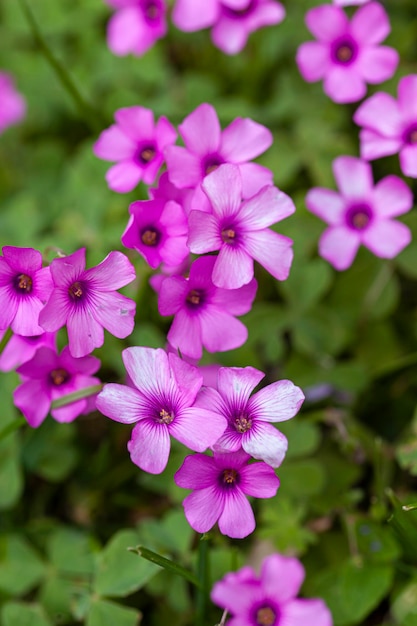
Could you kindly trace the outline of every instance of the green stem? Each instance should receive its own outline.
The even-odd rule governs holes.
[[[13,332],[12,332],[11,328],[8,328],[5,333],[1,341],[0,342],[0,353],[1,355],[8,342],[12,336]]]
[[[97,385],[81,389],[77,391],[57,399],[52,402],[51,407],[53,409],[59,408],[81,399],[94,395],[100,392],[103,386],[101,383]]]
[[[47,43],[41,32],[30,7],[26,0],[19,0],[20,5],[28,23],[33,37],[43,54],[55,73],[64,88],[69,94],[75,103],[81,115],[96,134],[107,124],[103,121],[100,121],[101,115],[84,99],[64,66],[54,55]]]
[[[200,539],[198,553],[198,568],[197,573],[200,584],[199,590],[197,594],[196,619],[196,626],[204,626],[206,617],[210,583],[209,570],[209,541],[207,535],[203,535]]]
[[[14,432],[20,428],[22,426],[27,423],[26,419],[24,417],[20,417],[16,419],[15,419],[1,430],[0,431],[0,441],[5,438],[10,434]]]
[[[170,572],[180,576],[199,588],[200,583],[193,573],[177,563],[158,554],[142,546],[128,548],[129,551],[137,553],[138,555],[147,560]]]

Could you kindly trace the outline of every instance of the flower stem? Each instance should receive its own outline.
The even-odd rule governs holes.
[[[96,394],[100,392],[103,386],[101,383],[97,385],[81,389],[77,391],[59,398],[58,398],[52,402],[51,407],[53,409],[62,407],[76,401]]]
[[[6,331],[3,337],[0,342],[0,354],[2,354],[5,347],[12,336],[13,333],[10,327],[6,330]]]
[[[200,587],[197,595],[196,618],[195,626],[204,626],[206,617],[209,592],[210,579],[209,570],[209,537],[203,534],[199,541],[197,573],[200,584]]]
[[[62,63],[56,57],[51,50],[41,32],[30,7],[26,0],[19,0],[20,5],[27,21],[33,37],[39,48],[50,65],[64,88],[75,103],[81,115],[94,133],[98,133],[107,124],[103,119],[101,122],[101,116],[83,97],[76,86],[73,80]]]

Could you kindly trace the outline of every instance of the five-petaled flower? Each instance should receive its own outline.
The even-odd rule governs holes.
[[[107,35],[108,46],[115,55],[123,56],[131,53],[137,56],[142,56],[156,41],[164,36],[167,32],[166,17],[166,7],[165,0],[106,0],[110,6],[116,9],[116,13],[111,18],[108,24]]]

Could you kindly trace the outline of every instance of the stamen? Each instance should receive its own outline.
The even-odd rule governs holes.
[[[141,241],[142,241],[144,245],[152,247],[157,245],[159,241],[160,235],[159,237],[159,232],[153,229],[149,228],[144,231],[141,236]]]
[[[155,157],[156,153],[155,149],[152,147],[145,147],[139,154],[139,160],[144,164],[146,164],[153,160],[154,156]]]
[[[70,376],[70,374],[65,369],[61,368],[57,368],[57,369],[52,370],[49,375],[51,381],[53,385],[58,386],[60,386],[69,380]]]
[[[186,301],[192,305],[196,306],[200,304],[202,295],[199,291],[195,290],[191,290],[188,294],[186,298]]]
[[[174,419],[174,415],[172,411],[170,412],[169,412],[164,409],[163,409],[159,412],[159,416],[158,423],[163,424],[171,424]]]
[[[205,171],[206,175],[207,175],[216,170],[219,166],[218,164],[212,164],[207,166]]]
[[[256,616],[256,621],[257,625],[262,626],[274,626],[276,618],[275,612],[269,607],[262,607],[257,611]]]
[[[154,20],[158,18],[159,16],[159,9],[158,5],[154,2],[150,1],[145,7],[144,12],[146,17],[150,20]]]
[[[242,433],[246,432],[251,429],[252,425],[252,421],[251,418],[244,414],[242,414],[235,418],[234,423],[235,428],[237,432]]]
[[[81,282],[77,281],[76,281],[68,289],[70,297],[74,300],[80,299],[83,295],[83,287]]]
[[[222,475],[223,479],[223,483],[228,484],[226,485],[231,485],[235,483],[238,477],[238,472],[234,469],[225,469]]]
[[[226,228],[221,231],[221,235],[224,242],[230,244],[235,242],[236,240],[236,231],[231,228]]]
[[[337,59],[343,63],[346,63],[351,60],[353,55],[353,51],[352,48],[347,45],[343,45],[338,48],[338,49],[336,53]]]
[[[352,216],[352,222],[355,228],[359,230],[363,230],[369,223],[370,219],[369,215],[363,212],[359,212]]]
[[[31,277],[25,274],[20,274],[15,277],[14,281],[14,285],[16,289],[22,292],[27,293],[31,293],[33,288],[33,282]]]

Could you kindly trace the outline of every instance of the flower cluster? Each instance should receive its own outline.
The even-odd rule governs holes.
[[[173,22],[178,29],[188,32],[211,28],[212,43],[226,54],[232,55],[242,51],[250,34],[262,27],[279,23],[286,17],[283,5],[276,0],[177,0],[173,13]],[[106,0],[116,12],[109,21],[107,36],[109,48],[115,55],[125,55],[131,53],[140,57],[159,39],[165,36],[167,29],[167,8],[165,0]]]
[[[250,566],[246,566],[235,572],[230,572],[221,580],[214,584],[211,594],[211,598],[214,603],[230,612],[232,619],[227,622],[228,626],[277,626],[281,625],[302,626],[309,624],[316,626],[332,626],[333,621],[329,610],[321,599],[309,599],[297,598],[305,574],[303,566],[296,558],[283,556],[275,553],[266,557],[262,563],[260,577]]]

